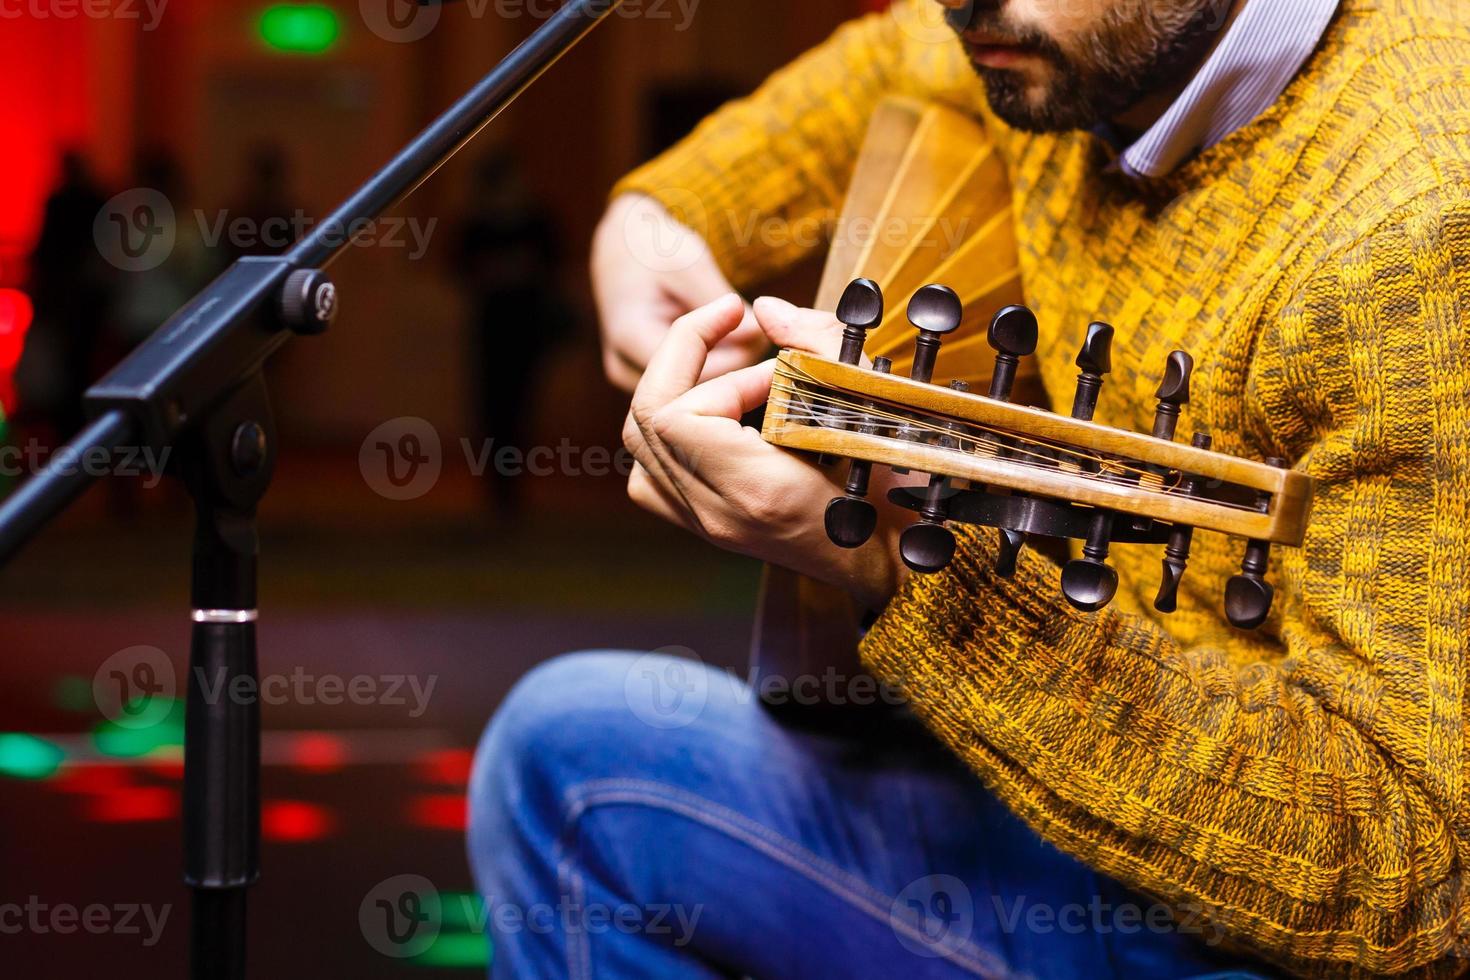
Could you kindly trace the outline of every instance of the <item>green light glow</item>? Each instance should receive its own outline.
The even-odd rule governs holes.
[[[111,721],[103,721],[93,728],[93,740],[99,752],[109,756],[130,758],[144,756],[158,749],[182,745],[184,737],[184,702],[180,699],[169,699],[171,703],[166,716],[156,723],[143,728],[131,728],[119,725]]]
[[[64,752],[60,747],[32,735],[21,733],[0,733],[0,773],[16,778],[37,780],[47,778],[56,772],[64,758]]]
[[[446,931],[472,931],[484,929],[487,923],[487,916],[482,898],[477,894],[466,892],[441,892],[441,928]]]
[[[435,967],[483,969],[489,965],[492,956],[490,940],[482,933],[441,933],[428,950],[411,960],[417,965]]]
[[[340,28],[336,13],[329,7],[319,4],[285,3],[267,7],[262,13],[258,22],[259,35],[267,45],[281,51],[305,54],[320,54],[330,49],[338,39]]]
[[[53,688],[52,702],[57,706],[73,712],[96,712],[92,683],[89,679],[78,675],[64,675],[57,680]]]

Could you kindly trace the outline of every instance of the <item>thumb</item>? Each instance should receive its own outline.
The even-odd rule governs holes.
[[[833,314],[816,310],[801,308],[775,297],[761,297],[755,301],[753,308],[757,323],[774,344],[780,347],[791,348],[829,357],[836,357],[840,351],[843,327]]]

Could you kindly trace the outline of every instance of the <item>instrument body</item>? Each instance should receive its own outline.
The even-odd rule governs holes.
[[[887,291],[912,291],[929,278],[941,276],[957,286],[968,309],[976,311],[1021,300],[1019,265],[1010,214],[1010,191],[1003,164],[977,121],[941,105],[897,97],[883,101],[874,113],[852,177],[813,308],[835,311],[843,290],[855,275],[869,276]],[[783,690],[799,678],[831,674],[848,679],[863,675],[856,651],[863,613],[843,591],[780,567],[767,564],[763,572],[751,644],[751,675],[759,690]],[[876,354],[892,352],[899,372],[908,368],[902,352],[910,332],[900,313],[877,326],[869,335],[869,349]],[[1017,381],[1024,400],[1040,403],[1044,398],[1039,375],[1025,372]],[[965,323],[959,333],[983,338],[983,322]],[[983,365],[982,356],[962,360],[967,365]],[[988,383],[988,375],[968,379],[979,385]],[[940,371],[962,362],[952,356]]]

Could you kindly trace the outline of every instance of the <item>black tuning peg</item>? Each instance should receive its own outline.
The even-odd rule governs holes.
[[[920,515],[920,520],[905,530],[900,539],[900,556],[907,566],[914,571],[923,574],[937,573],[947,567],[953,559],[956,546],[954,535],[946,526],[948,516],[950,489],[949,478],[936,474],[931,476]],[[949,386],[956,391],[969,391],[967,382],[956,380]],[[957,443],[951,436],[941,437],[940,445],[953,449]]]
[[[1064,596],[1076,607],[1085,611],[1094,611],[1107,605],[1115,595],[1118,580],[1116,572],[1106,564],[1116,514],[1110,510],[1098,509],[1092,516],[1082,558],[1069,561],[1063,568],[1062,585]],[[1095,322],[1090,324],[1075,363],[1081,369],[1071,416],[1083,420],[1092,420],[1105,375],[1111,371],[1111,346],[1115,330],[1107,323]]]
[[[1155,397],[1159,399],[1152,433],[1154,437],[1173,441],[1182,406],[1190,401],[1190,389],[1193,367],[1193,359],[1187,352],[1176,350],[1168,356],[1165,375]]]
[[[996,361],[989,394],[990,398],[1003,401],[1010,399],[1020,358],[1035,353],[1038,341],[1038,324],[1035,314],[1025,306],[1006,306],[995,314],[988,329],[987,338],[989,344],[996,353]]]
[[[824,514],[824,524],[829,540],[840,547],[850,549],[859,547],[870,539],[876,527],[877,513],[873,505],[867,500],[872,464],[864,460],[854,460],[850,467],[844,495],[830,499]],[[892,365],[891,359],[881,356],[874,359],[873,370],[885,374],[890,373]],[[877,426],[871,421],[860,427],[860,432],[871,434],[877,431]],[[865,407],[871,409],[869,402]]]
[[[855,365],[860,362],[866,338],[867,332],[880,324],[884,314],[884,301],[881,289],[877,283],[868,278],[860,278],[852,281],[845,290],[836,308],[836,318],[844,324],[843,339],[839,359],[842,363]]]
[[[1000,528],[999,548],[995,568],[995,574],[1004,578],[1010,578],[1015,574],[1020,554],[1026,542],[1026,533],[1008,528]]]
[[[1061,584],[1063,594],[1074,607],[1089,612],[1103,608],[1111,602],[1117,590],[1118,574],[1106,562],[1109,552],[1115,516],[1112,511],[1100,510],[1093,515],[1083,550],[1083,557],[1067,562],[1062,571]]]
[[[1225,607],[1228,620],[1239,629],[1255,629],[1264,623],[1269,614],[1274,597],[1274,588],[1264,579],[1269,566],[1270,542],[1252,539],[1247,545],[1241,572],[1228,581],[1225,593]],[[1269,508],[1270,495],[1262,491],[1257,497],[1257,508],[1263,512]],[[1266,459],[1267,465],[1285,469],[1287,464],[1284,459],[1274,457]]]
[[[1154,607],[1161,612],[1170,613],[1176,611],[1178,592],[1186,570],[1192,544],[1193,527],[1177,523],[1172,529],[1164,552],[1162,580],[1154,602]],[[1181,483],[1181,492],[1188,497],[1197,497],[1202,486],[1202,480],[1195,475],[1186,474]],[[1209,449],[1212,443],[1211,437],[1204,433],[1195,433],[1191,443],[1194,448]]]
[[[907,312],[910,322],[919,330],[911,375],[913,379],[926,382],[932,380],[937,355],[944,336],[958,328],[963,320],[963,305],[957,294],[947,286],[932,284],[919,289],[910,301]]]
[[[1072,418],[1086,421],[1093,418],[1105,375],[1111,372],[1111,347],[1114,336],[1114,328],[1107,323],[1095,322],[1089,325],[1084,342],[1075,362],[1080,371],[1072,412]]]
[[[1158,400],[1152,434],[1156,438],[1173,441],[1181,412],[1181,407],[1189,402],[1194,359],[1186,352],[1177,349],[1168,356],[1165,374],[1156,394]],[[1165,473],[1151,467],[1139,476],[1139,486],[1146,490],[1158,491],[1164,488]],[[1132,528],[1136,531],[1147,531],[1152,525],[1152,520],[1144,516],[1132,519]]]
[[[842,343],[838,359],[842,363],[857,366],[861,361],[868,331],[881,324],[884,313],[884,300],[880,286],[871,279],[859,278],[849,283],[838,303],[835,316],[844,326]],[[824,467],[833,465],[838,461],[838,457],[824,453],[817,457],[817,464]]]

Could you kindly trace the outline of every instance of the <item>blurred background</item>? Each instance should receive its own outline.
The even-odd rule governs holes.
[[[613,180],[873,2],[860,0],[631,0],[626,16],[614,16],[333,268],[344,312],[325,336],[294,342],[268,367],[283,453],[262,517],[260,662],[265,739],[263,880],[250,897],[254,976],[476,976],[491,958],[464,854],[464,782],[477,733],[515,679],[539,661],[571,649],[681,647],[708,661],[743,670],[759,568],[717,552],[636,511],[626,500],[618,434],[626,401],[602,380],[586,267],[589,238]],[[422,10],[399,0],[274,5],[266,0],[19,0],[0,9],[0,496],[9,492],[80,424],[80,393],[234,257],[282,250],[539,24],[552,0],[480,0]],[[114,471],[0,573],[0,955],[8,976],[135,976],[183,969],[188,897],[180,882],[181,703],[187,667],[189,500],[145,458],[112,460]],[[401,874],[426,877],[444,898],[441,931],[431,945],[397,956],[358,915],[377,889]],[[809,268],[769,288],[795,300],[809,298],[815,278]]]

